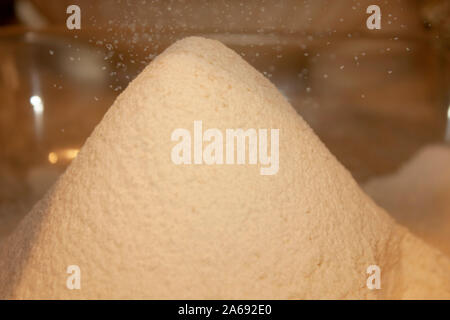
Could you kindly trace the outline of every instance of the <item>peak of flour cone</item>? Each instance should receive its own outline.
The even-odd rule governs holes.
[[[350,175],[336,160],[273,85],[238,55],[217,41],[194,37],[178,41],[151,63],[117,99],[66,172],[47,195],[30,213],[12,236],[0,246],[0,268],[5,271],[0,276],[0,296],[19,298],[235,298],[243,299],[324,298],[371,298],[389,295],[390,289],[371,291],[366,288],[366,268],[373,263],[392,270],[398,262],[398,237],[393,222],[362,193]],[[191,130],[195,120],[201,120],[204,128],[217,128],[223,132],[228,128],[280,129],[280,169],[275,176],[261,176],[257,165],[174,165],[170,156],[174,143],[170,138],[174,129],[183,128]],[[82,273],[82,290],[67,290],[67,269],[68,265],[78,265]],[[390,288],[400,281],[394,278],[384,288]]]

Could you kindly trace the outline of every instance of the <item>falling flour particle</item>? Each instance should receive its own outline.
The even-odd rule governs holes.
[[[0,244],[0,298],[74,298],[243,299],[303,299],[326,298],[365,299],[388,298],[450,298],[449,259],[413,236],[373,203],[275,87],[237,54],[217,41],[191,37],[175,43],[153,61],[116,100],[69,167],[48,193],[25,218],[12,235]],[[205,127],[223,130],[230,128],[276,128],[280,130],[279,150],[281,170],[274,176],[260,176],[256,165],[176,165],[170,161],[172,132],[177,128],[190,128],[195,120],[202,120]],[[383,273],[381,290],[368,290],[366,269],[371,265],[378,265]],[[69,265],[78,265],[81,271],[81,290],[67,290],[67,269]]]

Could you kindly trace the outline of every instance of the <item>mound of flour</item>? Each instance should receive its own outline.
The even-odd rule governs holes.
[[[385,209],[400,223],[443,252],[450,256],[450,147],[442,145],[435,145],[424,148],[395,174],[373,179],[366,184],[364,189],[379,205]]]
[[[26,217],[12,235],[0,245],[0,297],[17,298],[213,298],[266,299],[450,297],[449,260],[439,252],[427,246],[397,225],[362,192],[350,175],[329,152],[313,132],[271,83],[234,52],[216,41],[192,37],[175,43],[149,65],[118,98],[83,147],[78,156],[50,191]],[[205,128],[216,128],[224,132],[230,128],[279,129],[279,171],[274,175],[259,175],[259,165],[176,165],[171,160],[171,133],[178,128],[191,128],[195,120],[201,120]],[[369,265],[378,265],[382,271],[381,290],[369,290],[366,285],[368,276],[366,272]],[[67,267],[77,265],[81,272],[81,290],[67,290]]]

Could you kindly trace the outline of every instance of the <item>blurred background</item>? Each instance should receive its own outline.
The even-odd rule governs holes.
[[[0,4],[0,186],[0,235],[7,233],[45,192],[65,169],[115,98],[140,71],[158,54],[177,39],[190,35],[201,35],[220,40],[240,54],[274,83],[315,131],[330,150],[361,184],[373,178],[394,172],[422,147],[450,140],[450,0],[358,0],[268,0],[264,1],[200,0],[153,1],[147,0],[2,0]],[[380,30],[369,30],[366,25],[368,5],[380,5],[382,17]],[[69,30],[66,25],[68,6],[74,4],[81,8],[81,30]]]

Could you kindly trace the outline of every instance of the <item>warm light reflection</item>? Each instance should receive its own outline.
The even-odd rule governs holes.
[[[70,160],[74,159],[77,155],[79,151],[79,149],[66,149],[64,152],[65,155],[68,160]]]
[[[35,95],[30,98],[30,102],[33,107],[33,112],[34,110],[35,114],[42,114],[44,110],[44,106],[42,100],[39,96]]]
[[[48,161],[52,164],[54,164],[58,162],[58,157],[56,153],[54,152],[50,152],[48,156]]]
[[[69,149],[62,149],[53,151],[48,154],[48,160],[51,164],[55,164],[59,162],[61,163],[64,162],[69,162],[74,159],[77,155],[79,151],[79,149],[71,148],[67,148]]]

